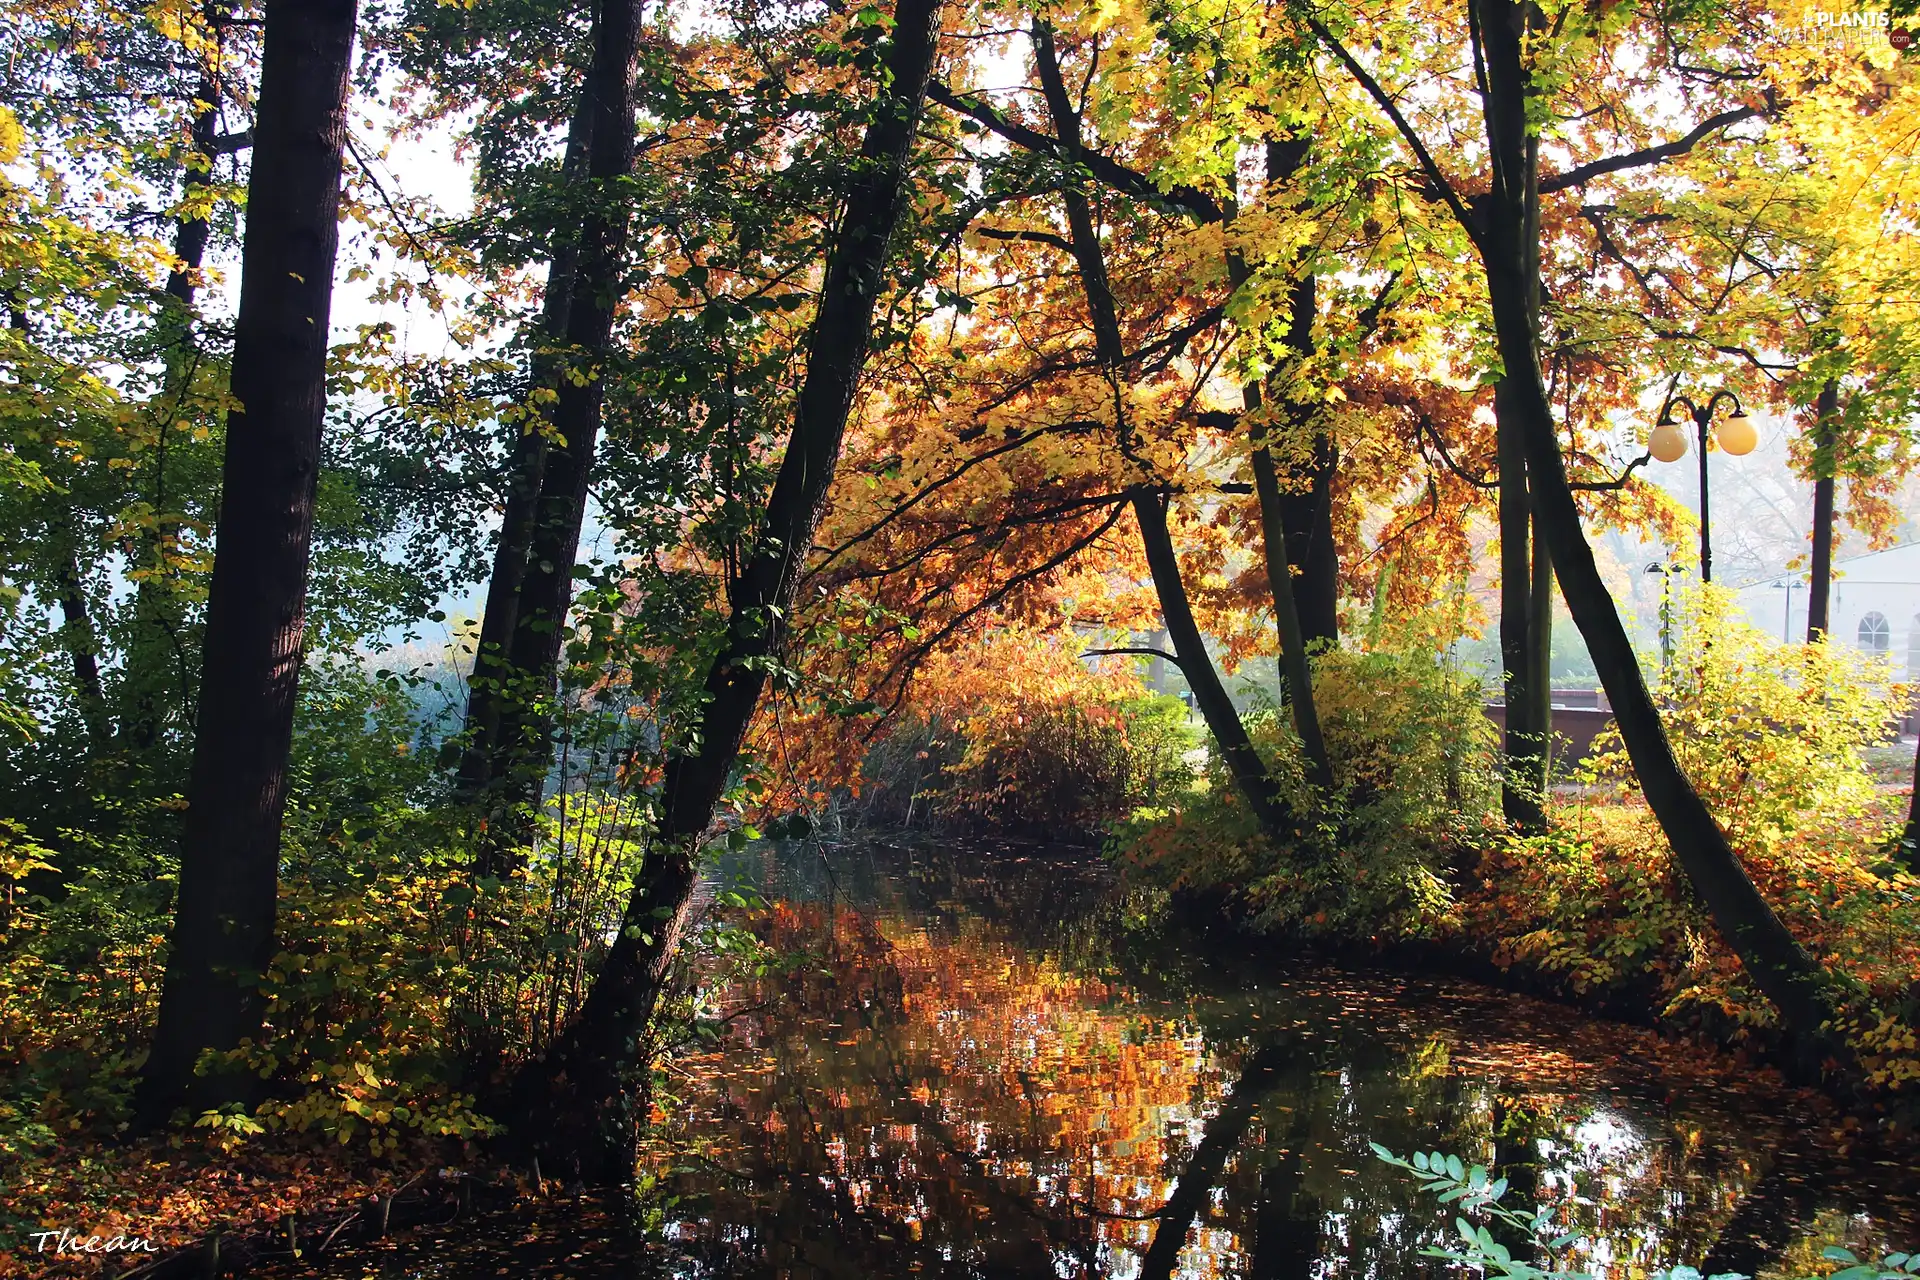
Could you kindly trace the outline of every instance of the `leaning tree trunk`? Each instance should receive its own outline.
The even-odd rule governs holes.
[[[940,0],[899,0],[883,80],[824,276],[820,307],[808,335],[806,371],[793,428],[752,552],[730,589],[726,636],[705,677],[706,702],[690,753],[670,757],[662,784],[658,830],[624,911],[621,929],[579,1015],[544,1058],[523,1068],[512,1089],[519,1145],[571,1165],[593,1180],[618,1180],[630,1173],[635,1121],[631,1082],[643,1068],[641,1044],[685,922],[693,888],[699,839],[710,825],[766,683],[768,661],[786,642],[797,585],[826,504],[886,276],[890,241],[907,203],[909,158],[938,41]]]
[[[594,9],[594,52],[568,147],[585,144],[587,193],[576,246],[556,254],[549,273],[548,320],[565,315],[561,348],[540,371],[555,394],[549,422],[552,438],[521,439],[499,548],[488,603],[501,609],[479,647],[493,670],[474,687],[482,700],[468,712],[483,740],[470,746],[460,782],[468,793],[486,792],[496,820],[481,840],[475,867],[482,875],[514,865],[528,827],[524,816],[539,800],[549,759],[550,712],[587,495],[601,422],[614,314],[620,302],[631,207],[620,184],[631,175],[634,153],[634,77],[644,10],[644,0],[601,0]]]
[[[1836,420],[1839,410],[1837,380],[1827,379],[1817,398],[1812,466],[1815,480],[1807,632],[1808,644],[1829,632],[1835,509]]]
[[[1191,610],[1168,527],[1165,495],[1138,490],[1131,502],[1163,617],[1178,665],[1186,677],[1198,710],[1221,752],[1231,778],[1266,835],[1279,842],[1294,835],[1290,815],[1218,675]]]
[[[1191,608],[1168,523],[1169,495],[1147,485],[1134,489],[1131,504],[1163,618],[1177,663],[1234,782],[1268,837],[1283,840],[1289,833],[1288,813],[1217,672]],[[1118,433],[1124,450],[1130,449],[1130,427],[1125,415],[1123,373],[1125,356],[1117,309],[1089,200],[1076,185],[1061,191],[1070,230],[1069,246],[1078,269],[1094,335],[1097,359],[1111,386]],[[1075,154],[1082,146],[1080,119],[1067,94],[1049,25],[1036,19],[1032,27],[1036,66],[1057,137]],[[1284,576],[1273,586],[1276,598],[1291,585]]]
[[[1316,639],[1336,639],[1335,627],[1329,622],[1332,586],[1310,571],[1337,572],[1331,561],[1331,474],[1319,469],[1323,455],[1330,456],[1331,440],[1317,421],[1320,416],[1316,405],[1288,398],[1280,408],[1295,431],[1312,432],[1315,460],[1306,503],[1284,489],[1270,443],[1270,428],[1257,419],[1265,396],[1257,382],[1241,387],[1245,418],[1254,425],[1249,458],[1262,528],[1262,550],[1279,640],[1281,677],[1290,716],[1305,756],[1309,781],[1323,796],[1332,793],[1334,777],[1313,693],[1309,644]],[[1289,294],[1287,347],[1298,359],[1313,351],[1317,301],[1316,278],[1309,267],[1296,262],[1296,276]],[[1265,161],[1268,192],[1293,176],[1305,162],[1309,143],[1302,137],[1291,136],[1267,141]],[[1251,277],[1240,253],[1228,253],[1228,279],[1237,290]],[[1327,519],[1326,556],[1315,556],[1313,541],[1321,514]],[[1308,629],[1305,600],[1313,599],[1318,632]],[[1324,487],[1328,501],[1323,513],[1313,498]],[[1295,535],[1297,519],[1308,536],[1304,542]]]
[[[273,954],[278,860],[299,669],[325,393],[325,368],[356,0],[268,0],[231,383],[235,406],[228,415],[219,520],[207,616],[203,674],[175,916],[153,1047],[139,1084],[138,1109],[146,1123],[160,1122],[181,1105],[191,1112],[254,1095],[261,1081],[245,1068],[194,1072],[202,1053],[230,1050],[260,1035],[264,1004],[260,980]]]
[[[1552,410],[1538,370],[1538,239],[1529,240],[1528,202],[1537,199],[1537,171],[1528,161],[1527,99],[1534,91],[1522,50],[1525,8],[1512,0],[1471,0],[1475,39],[1484,47],[1488,89],[1484,109],[1494,174],[1489,223],[1479,234],[1500,354],[1506,371],[1507,409],[1524,444],[1535,508],[1564,597],[1594,660],[1642,791],[1691,883],[1756,984],[1775,1004],[1807,1067],[1822,1053],[1846,1058],[1846,1050],[1829,1025],[1834,1012],[1832,988],[1825,972],[1800,946],[1751,882],[1723,832],[1675,759],[1626,631],[1594,560],[1566,472]]]
[[[503,712],[513,699],[527,697],[525,682],[515,681],[510,656],[520,617],[521,603],[548,452],[548,415],[538,408],[539,392],[556,389],[559,378],[557,354],[566,337],[577,259],[577,232],[556,231],[549,257],[547,280],[528,378],[530,393],[523,420],[517,423],[509,453],[506,498],[475,649],[463,735],[463,750],[456,779],[456,792],[464,801],[478,801],[490,790]],[[584,168],[592,109],[584,94],[571,123],[562,168],[563,177],[571,181]]]

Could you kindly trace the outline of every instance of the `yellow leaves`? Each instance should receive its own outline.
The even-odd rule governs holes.
[[[25,139],[24,131],[13,111],[4,105],[0,105],[0,164],[10,164],[18,158]]]

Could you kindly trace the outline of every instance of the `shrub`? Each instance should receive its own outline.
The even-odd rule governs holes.
[[[1099,832],[1138,809],[1164,807],[1191,785],[1194,773],[1186,758],[1194,745],[1185,707],[1176,699],[1149,693],[1131,672],[1109,664],[1091,668],[1079,655],[1082,638],[1007,629],[966,650],[936,655],[914,686],[908,715],[867,757],[866,780],[890,791],[869,810],[900,820],[920,806],[938,824],[967,829],[1050,834]]]
[[[1496,789],[1493,727],[1481,709],[1479,685],[1424,653],[1325,651],[1314,656],[1315,698],[1334,771],[1337,793],[1324,805],[1306,787],[1298,741],[1284,708],[1258,713],[1250,721],[1251,736],[1298,813],[1321,813],[1323,824],[1295,846],[1275,849],[1262,837],[1217,759],[1210,766],[1206,798],[1176,817],[1137,826],[1127,841],[1126,856],[1162,885],[1231,896],[1262,926],[1310,933],[1416,934],[1429,932],[1447,918],[1451,896],[1442,876],[1463,840],[1474,835]]]
[[[1861,822],[1876,808],[1875,780],[1862,750],[1888,740],[1907,690],[1893,683],[1888,663],[1841,643],[1782,644],[1742,621],[1728,591],[1712,586],[1694,589],[1675,607],[1681,619],[1675,657],[1658,685],[1664,720],[1676,758],[1741,854],[1768,855],[1797,830]],[[1616,728],[1602,733],[1585,768],[1587,780],[1636,796],[1639,787]]]

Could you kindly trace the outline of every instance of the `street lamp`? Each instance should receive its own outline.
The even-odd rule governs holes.
[[[1672,648],[1671,631],[1672,612],[1671,607],[1671,576],[1686,572],[1686,565],[1672,562],[1665,563],[1655,562],[1647,566],[1645,573],[1661,575],[1663,579],[1662,596],[1660,610],[1662,673],[1664,677],[1670,665]]]
[[[1710,438],[1731,456],[1745,456],[1757,445],[1757,433],[1735,394],[1729,390],[1718,390],[1703,406],[1697,406],[1686,396],[1669,395],[1649,439],[1649,452],[1662,463],[1676,462],[1685,455],[1687,448],[1685,433],[1674,417],[1674,410],[1684,407],[1697,429],[1700,482],[1700,569],[1703,582],[1711,582],[1711,566],[1708,461],[1707,455]],[[1710,426],[1714,412],[1723,399],[1732,405],[1732,412],[1716,433],[1710,437]]]
[[[1786,593],[1783,614],[1783,643],[1791,643],[1791,600],[1793,591],[1799,584],[1791,578],[1773,583],[1773,589],[1784,589]]]

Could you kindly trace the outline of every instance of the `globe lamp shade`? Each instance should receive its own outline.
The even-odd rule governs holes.
[[[1743,456],[1751,452],[1757,445],[1757,431],[1749,417],[1742,413],[1731,416],[1719,425],[1716,432],[1716,439],[1720,448],[1731,456]]]
[[[1653,428],[1648,440],[1649,451],[1659,462],[1668,463],[1677,461],[1687,453],[1685,432],[1675,423],[1663,423]]]

